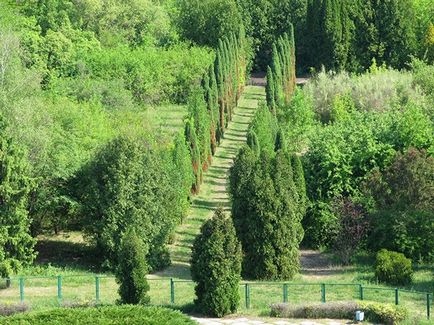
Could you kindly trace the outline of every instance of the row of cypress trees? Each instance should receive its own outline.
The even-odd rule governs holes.
[[[232,119],[233,113],[246,81],[247,65],[247,45],[244,28],[242,26],[237,34],[233,33],[219,41],[219,45],[216,51],[215,60],[204,74],[199,87],[192,94],[189,103],[189,116],[186,122],[185,129],[186,139],[190,146],[194,177],[192,192],[198,193],[203,177],[203,172],[207,170],[218,145],[223,137],[228,124]]]
[[[282,34],[273,45],[272,61],[268,68],[266,93],[267,105],[260,106],[256,112],[248,131],[247,145],[241,149],[230,171],[230,192],[232,203],[232,216],[234,225],[243,250],[243,259],[242,270],[245,277],[255,279],[291,279],[299,270],[299,246],[304,235],[301,222],[305,214],[307,206],[306,188],[304,174],[300,159],[297,154],[289,153],[285,134],[279,126],[278,109],[289,104],[295,89],[295,49],[293,28],[290,24],[289,33]]]
[[[242,245],[244,255],[243,264],[243,275],[248,278],[255,279],[287,280],[292,278],[297,272],[299,268],[299,260],[298,249],[304,234],[301,222],[306,210],[307,202],[304,174],[300,158],[295,154],[290,154],[286,148],[284,134],[279,131],[275,136],[275,151],[261,150],[260,145],[261,141],[256,135],[254,131],[250,131],[248,137],[248,145],[241,149],[230,172],[230,193],[232,201],[232,216],[237,235]]]
[[[290,23],[289,34],[285,33],[279,37],[273,45],[272,52],[272,63],[267,68],[267,78],[266,93],[267,105],[274,113],[278,107],[284,104],[289,104],[290,100],[295,89],[296,80],[295,65],[295,46],[293,25]]]
[[[327,69],[340,70],[347,68],[347,63],[350,53],[353,24],[349,17],[350,6],[347,0],[309,0],[307,6],[307,13],[306,20],[307,28],[310,32],[308,38],[308,43],[310,48],[308,60],[310,65],[316,67],[323,64]]]

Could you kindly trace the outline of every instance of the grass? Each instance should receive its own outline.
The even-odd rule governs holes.
[[[183,105],[163,105],[156,107],[149,107],[146,112],[148,121],[152,121],[154,128],[161,129],[164,133],[168,135],[172,135],[180,130],[184,129],[184,122],[185,118],[188,114],[187,106]]]

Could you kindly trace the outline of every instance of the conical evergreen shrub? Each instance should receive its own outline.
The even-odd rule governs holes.
[[[116,280],[119,285],[119,292],[120,298],[119,302],[123,304],[150,304],[150,298],[147,293],[149,290],[149,286],[146,277],[148,269],[146,262],[147,249],[144,244],[143,240],[140,239],[133,228],[127,228],[126,233],[122,236],[118,259],[119,263],[116,269]]]
[[[225,215],[222,208],[218,208],[213,217],[204,224],[201,229],[201,233],[195,239],[192,250],[191,269],[192,280],[196,282],[195,292],[196,294],[195,304],[201,313],[214,317],[221,317],[236,312],[240,302],[240,296],[239,289],[241,277],[241,261],[242,259],[240,242],[238,241],[232,220]]]

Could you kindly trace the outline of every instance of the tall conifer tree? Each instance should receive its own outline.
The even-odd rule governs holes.
[[[271,111],[275,112],[276,108],[275,95],[275,91],[274,86],[275,88],[275,83],[273,74],[272,70],[270,66],[268,66],[267,71],[266,97],[267,105]]]

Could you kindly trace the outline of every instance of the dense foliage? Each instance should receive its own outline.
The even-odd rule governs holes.
[[[128,226],[135,228],[137,234],[149,249],[148,260],[151,269],[160,268],[170,262],[166,245],[175,226],[181,221],[186,209],[188,196],[182,196],[186,191],[181,189],[190,175],[180,175],[175,156],[144,138],[139,138],[123,136],[115,139],[101,149],[94,159],[82,172],[77,179],[77,191],[78,199],[82,204],[83,226],[102,252],[108,266],[116,267],[119,253],[121,239]]]
[[[28,173],[19,176],[33,180],[32,187],[23,187],[22,214],[20,218],[24,228],[31,226],[32,236],[47,231],[57,232],[67,229],[85,230],[100,251],[105,265],[116,268],[120,244],[127,225],[131,225],[148,249],[147,261],[152,270],[170,263],[166,247],[175,226],[184,218],[190,203],[191,190],[198,192],[202,178],[202,171],[208,168],[245,83],[248,63],[248,44],[241,25],[217,39],[216,50],[178,41],[178,28],[171,14],[173,7],[169,2],[137,1],[104,1],[84,2],[48,0],[37,2],[1,3],[0,32],[1,48],[0,109],[8,123],[12,141],[23,145],[23,167],[29,161]],[[162,127],[165,118],[157,104],[173,105],[174,110],[186,112],[173,122],[178,128]],[[34,244],[29,235],[29,245],[22,245],[23,251]],[[187,110],[173,104],[188,104]],[[32,260],[31,253],[28,259],[20,257],[23,263]],[[185,116],[185,132],[181,131]],[[11,271],[9,264],[3,268]]]
[[[432,63],[434,50],[434,25],[432,19],[434,12],[431,0],[417,0],[370,1],[324,0],[211,0],[204,1],[184,0],[179,2],[177,8],[181,37],[200,43],[216,46],[218,38],[224,33],[236,31],[239,25],[243,24],[250,39],[257,69],[264,71],[271,60],[273,43],[284,33],[289,33],[290,25],[294,25],[295,37],[297,45],[297,60],[303,71],[310,67],[318,69],[323,65],[328,69],[358,71],[363,71],[369,67],[373,58],[379,63],[401,69],[411,60],[411,56],[428,59]]]
[[[192,248],[191,271],[192,278],[196,283],[195,291],[197,299],[195,300],[195,304],[200,312],[210,316],[221,317],[236,312],[240,302],[240,296],[239,289],[241,277],[241,263],[242,259],[241,246],[236,236],[236,233],[231,219],[226,216],[222,208],[218,208],[213,217],[202,226],[200,235],[197,236]]]
[[[201,45],[205,45],[213,47],[217,47],[220,40],[234,33],[237,33],[243,23],[235,0],[181,0],[176,3],[178,11],[177,23],[180,29],[181,36],[185,38],[193,41]]]
[[[35,243],[29,232],[30,221],[26,207],[33,184],[33,182],[29,174],[29,168],[27,160],[22,148],[8,135],[5,121],[0,111],[0,277],[7,277],[13,272],[18,270],[22,264],[26,265],[31,264],[35,256],[33,251],[33,247]]]
[[[99,324],[103,325],[107,324],[120,323],[132,325],[154,324],[169,325],[192,325],[196,323],[188,317],[177,311],[156,307],[128,306],[111,306],[109,307],[87,308],[60,308],[55,310],[39,311],[13,316],[2,319],[2,324],[32,324],[36,325],[43,324],[62,324],[69,323],[92,324]]]
[[[433,113],[429,98],[413,80],[413,74],[409,72],[401,72],[379,68],[373,65],[369,73],[354,78],[344,73],[333,75],[322,73],[304,88],[305,101],[310,104],[317,121],[322,123],[315,127],[315,132],[307,133],[309,138],[308,149],[303,158],[305,168],[308,193],[311,203],[306,217],[303,222],[306,233],[305,243],[314,246],[331,246],[337,233],[337,216],[332,207],[335,199],[341,197],[352,197],[363,203],[372,216],[372,203],[368,203],[369,197],[362,190],[362,186],[369,176],[372,170],[377,169],[380,174],[394,161],[397,152],[405,151],[410,147],[427,150],[427,155],[432,155],[433,145]],[[391,236],[391,228],[382,232]],[[430,224],[429,214],[424,219]],[[426,82],[418,81],[421,85]],[[406,186],[402,178],[402,185]]]
[[[301,219],[303,215],[303,192],[304,176],[298,167],[297,174],[293,172],[292,160],[297,161],[299,157],[293,157],[282,148],[275,153],[265,150],[258,154],[247,146],[241,149],[230,171],[230,193],[232,201],[232,216],[238,237],[242,244],[244,254],[243,267],[243,275],[249,278],[260,279],[290,279],[295,275],[299,267],[298,246],[303,237],[303,230],[301,226]]]
[[[379,281],[387,283],[394,285],[403,285],[407,284],[411,282],[413,274],[412,263],[410,259],[406,258],[404,254],[386,250],[387,249],[383,249],[378,252],[376,256],[375,271],[375,275]]]
[[[170,263],[167,248],[175,227],[185,218],[192,194],[199,192],[203,177],[230,122],[254,60],[255,68],[267,70],[267,101],[258,108],[248,132],[248,147],[241,149],[231,173],[232,207],[235,227],[246,254],[243,272],[254,278],[291,278],[298,268],[297,248],[303,237],[305,246],[333,248],[343,253],[343,261],[360,247],[376,251],[383,247],[404,253],[414,261],[433,261],[433,200],[432,196],[434,140],[433,80],[434,39],[433,8],[431,0],[350,1],[344,0],[160,0],[99,1],[43,0],[39,1],[0,1],[0,177],[0,275],[7,275],[34,260],[33,245],[37,234],[73,229],[84,230],[100,251],[102,260],[113,269],[118,265],[121,239],[130,225],[147,251],[146,261],[151,271]],[[303,89],[295,88],[295,58],[300,69],[318,71]],[[349,236],[354,240],[349,243],[343,239]]]
[[[426,1],[396,0],[383,2],[373,1],[319,0],[309,0],[307,8],[306,27],[310,32],[307,37],[308,66],[319,68],[323,65],[328,69],[341,70],[362,70],[368,68],[372,59],[396,68],[403,68],[411,59],[411,55],[418,55],[426,57],[432,46],[426,39],[430,32],[430,18],[434,10],[428,6]]]
[[[381,172],[377,169],[371,172],[368,179],[364,185],[366,194],[374,203],[371,215],[372,230],[368,239],[368,246],[375,250],[382,248],[399,251],[416,260],[434,260],[434,240],[431,235],[434,228],[434,157],[427,155],[426,151],[421,151],[411,148],[407,152],[397,155],[390,166]]]
[[[246,81],[247,65],[246,41],[243,28],[241,26],[238,32],[219,40],[215,59],[203,76],[200,87],[195,88],[190,97],[188,106],[189,114],[185,127],[185,133],[187,141],[190,145],[190,152],[195,180],[192,185],[192,193],[198,193],[202,179],[202,173],[207,170],[212,160],[212,156],[224,135],[225,130],[232,118],[233,112],[238,103],[239,98]]]
[[[121,240],[119,252],[119,261],[116,270],[116,279],[119,284],[120,303],[125,304],[148,304],[151,300],[147,294],[149,287],[146,277],[147,273],[146,256],[147,250],[142,241],[133,228],[128,228]]]
[[[273,44],[272,59],[271,66],[268,66],[267,71],[267,77],[266,94],[267,104],[270,109],[276,113],[281,113],[276,111],[277,109],[289,103],[295,89],[295,81],[296,77],[295,72],[295,54],[294,33],[292,25],[290,25],[289,37],[287,33],[285,33],[278,38],[277,42]]]

